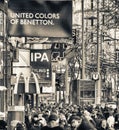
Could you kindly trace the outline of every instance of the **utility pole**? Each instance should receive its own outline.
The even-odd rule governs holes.
[[[8,46],[8,42],[7,29],[7,12],[8,0],[3,0],[2,3],[3,1],[2,5],[3,19],[3,64],[4,68],[2,69],[4,69],[3,74],[3,83],[4,85],[7,89],[7,97],[6,97],[7,99],[6,108],[8,107],[10,103],[11,98],[10,94],[11,95],[10,89],[11,85],[10,86],[11,78],[11,59],[10,46]]]
[[[10,46],[8,42],[7,26],[7,22],[8,16],[7,17],[8,13],[7,15],[8,5],[8,0],[4,0],[4,6],[6,9],[6,17],[4,17],[5,19],[5,23],[6,21],[5,26],[4,31],[5,29],[4,33],[4,37],[5,51],[5,56],[4,54],[5,58],[5,85],[7,88],[7,107],[11,105],[11,55]]]
[[[85,79],[85,48],[84,35],[84,0],[81,1],[82,15],[82,79]]]
[[[97,0],[97,72],[99,75],[99,80],[97,80],[97,98],[96,96],[97,99],[96,104],[100,104],[101,98],[101,82],[100,69],[100,48],[99,35],[99,0]]]

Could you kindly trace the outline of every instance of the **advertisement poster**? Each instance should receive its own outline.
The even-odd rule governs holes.
[[[47,49],[41,49],[35,50],[37,49],[31,49],[30,54],[30,64],[32,68],[33,71],[38,74],[40,79],[52,80],[51,79],[51,51]]]

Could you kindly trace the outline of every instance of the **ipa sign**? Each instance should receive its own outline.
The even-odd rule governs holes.
[[[56,37],[71,37],[72,33],[72,0],[47,0],[49,1],[43,0],[10,0],[8,4],[8,35],[13,36],[37,36]]]
[[[51,50],[47,49],[41,49],[35,50],[37,49],[31,49],[30,54],[30,64],[34,72],[39,74],[40,79],[46,79],[50,80],[51,78]]]

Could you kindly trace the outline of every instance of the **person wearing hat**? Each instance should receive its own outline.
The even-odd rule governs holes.
[[[47,125],[41,128],[41,130],[63,130],[63,128],[59,126],[59,119],[57,115],[55,114],[51,114],[48,119]]]
[[[71,128],[71,130],[78,130],[78,128],[81,124],[82,122],[82,118],[78,116],[74,115],[73,115],[70,120]]]
[[[16,125],[15,130],[25,130],[26,128],[25,124],[22,122],[18,122]]]
[[[71,123],[70,121],[71,125],[71,130],[96,130],[96,129],[87,119],[82,116],[78,116],[76,115],[71,117]]]
[[[39,125],[39,121],[38,114],[34,114],[32,118],[31,125],[31,126],[30,130],[40,130],[41,128]]]

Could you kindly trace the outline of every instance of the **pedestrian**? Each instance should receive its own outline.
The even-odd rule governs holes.
[[[8,130],[7,129],[7,122],[4,120],[0,120],[0,129]]]
[[[19,121],[16,125],[15,130],[25,130],[26,128],[24,123],[20,122]]]
[[[114,128],[115,120],[113,113],[113,111],[111,109],[109,112],[109,117],[107,119],[107,123],[110,129],[113,128]]]
[[[98,130],[108,130],[108,126],[107,121],[106,119],[102,119],[99,126]]]
[[[57,114],[51,114],[48,119],[47,125],[41,128],[41,130],[63,130],[63,128],[59,126],[59,119]]]
[[[96,123],[92,117],[91,118],[91,113],[89,111],[85,110],[84,109],[84,114],[83,115],[86,121],[87,120],[91,125],[92,123],[92,126],[96,127]]]
[[[39,124],[39,121],[38,114],[34,114],[31,122],[31,126],[30,130],[40,130],[41,128]]]
[[[119,114],[117,114],[115,118],[115,122],[114,126],[115,130],[119,130]]]
[[[71,120],[71,130],[96,130],[96,128],[91,122],[87,120],[88,119],[82,116],[78,116],[74,115],[76,116],[72,116],[70,120]]]
[[[82,122],[82,118],[78,116],[74,115],[73,115],[70,120],[71,128],[71,130],[80,130],[80,127],[82,130],[82,124],[81,126]]]
[[[29,115],[27,114],[25,115],[25,119],[26,129],[29,130],[31,127],[31,123],[29,119]]]
[[[47,125],[47,123],[44,117],[40,116],[39,117],[39,125],[41,128]]]

